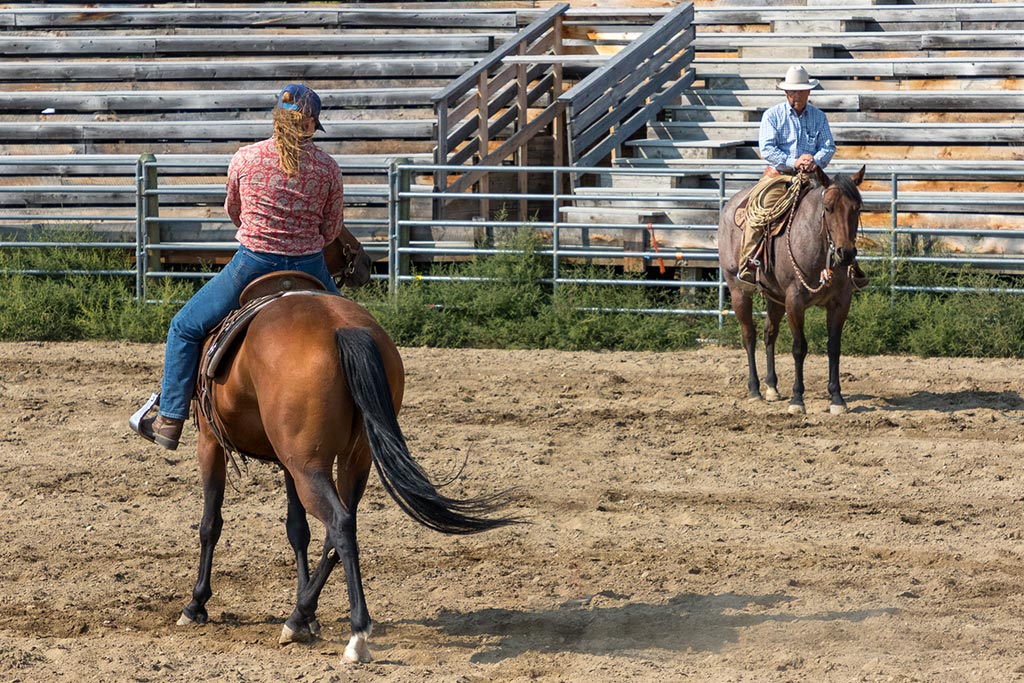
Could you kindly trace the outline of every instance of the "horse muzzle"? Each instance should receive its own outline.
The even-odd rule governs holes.
[[[835,254],[838,266],[845,267],[852,264],[857,255],[857,251],[856,247],[847,248],[837,247]]]

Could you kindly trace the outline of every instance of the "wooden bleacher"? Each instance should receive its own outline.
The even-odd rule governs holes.
[[[362,241],[385,243],[388,160],[398,158],[429,162],[435,145],[432,96],[545,11],[531,2],[294,4],[260,5],[108,2],[103,4],[14,2],[0,17],[0,231],[18,231],[38,225],[87,226],[91,230],[134,239],[136,161],[143,152],[156,154],[161,166],[160,241],[227,243],[234,232],[222,213],[224,167],[238,146],[264,138],[271,133],[270,112],[281,84],[296,81],[309,84],[322,96],[324,132],[316,135],[317,144],[334,155],[346,172],[347,223]],[[567,83],[586,74],[619,47],[604,48],[597,37],[610,27],[643,29],[659,16],[657,11],[618,7],[579,12],[565,19],[564,53]],[[422,177],[416,190],[429,191],[430,178]],[[164,252],[165,261],[180,258],[180,253]]]
[[[71,2],[59,6],[11,2],[0,16],[0,183],[0,229],[10,232],[38,226],[78,227],[134,239],[136,159],[145,152],[177,166],[161,171],[161,184],[181,191],[160,196],[163,241],[229,242],[234,230],[223,217],[223,166],[238,147],[271,135],[270,113],[281,85],[304,81],[322,95],[324,132],[316,134],[317,144],[336,157],[346,173],[347,222],[362,240],[383,241],[386,235],[387,164],[394,157],[429,162],[434,144],[434,114],[430,96],[520,29],[518,10],[495,3],[481,7],[436,3],[407,8],[366,4],[319,6],[203,6],[176,4],[94,6]]]
[[[600,222],[599,208],[617,207],[623,222],[657,220],[678,225],[717,224],[718,171],[741,170],[741,177],[725,186],[726,197],[758,175],[757,131],[763,110],[785,100],[775,86],[791,64],[803,64],[823,85],[811,93],[810,103],[827,111],[838,149],[830,171],[850,171],[867,164],[870,181],[863,186],[866,203],[863,226],[878,230],[890,226],[890,173],[935,172],[941,177],[900,181],[900,225],[913,228],[1018,229],[1024,228],[1024,212],[1016,200],[1024,189],[1024,97],[1019,86],[1024,74],[1024,3],[769,7],[720,7],[711,2],[696,4],[696,84],[679,105],[666,108],[659,122],[649,125],[646,138],[627,142],[614,162],[617,167],[706,171],[686,178],[652,175],[647,183],[610,174],[597,182],[600,188],[580,190],[596,199],[566,210],[567,219]],[[1024,253],[1021,240],[957,235],[935,239],[933,248],[963,251],[993,251],[1007,255]],[[714,249],[714,232],[664,230],[657,235],[663,249]],[[621,198],[613,202],[595,198],[610,189]],[[999,170],[1004,176],[979,179],[974,173]]]

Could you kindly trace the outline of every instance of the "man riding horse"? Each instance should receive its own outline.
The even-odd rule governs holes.
[[[767,166],[761,179],[750,193],[751,203],[767,209],[760,211],[748,211],[740,253],[738,277],[741,287],[751,292],[758,290],[758,270],[764,267],[764,259],[758,257],[760,246],[771,223],[780,212],[770,210],[782,201],[797,201],[799,188],[792,188],[793,184],[808,176],[812,178],[821,175],[835,154],[836,148],[826,115],[820,109],[808,104],[809,92],[820,84],[818,80],[810,78],[803,66],[791,66],[787,71],[785,78],[777,87],[785,92],[787,100],[766,110],[762,118],[759,131],[759,150]],[[867,277],[854,261],[852,279],[855,289],[862,289],[867,286]]]

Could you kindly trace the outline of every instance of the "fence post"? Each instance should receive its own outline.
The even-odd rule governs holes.
[[[157,194],[150,194],[148,190],[155,190],[158,184],[155,154],[145,153],[138,158],[136,173],[136,209],[137,213],[136,226],[136,296],[141,302],[146,300],[146,273],[150,270],[148,245],[160,242],[159,224],[150,220],[159,216],[159,204]]]
[[[389,175],[391,179],[390,185],[391,201],[389,236],[389,294],[396,294],[402,277],[410,272],[410,255],[402,252],[410,244],[410,229],[407,223],[411,216],[411,199],[403,194],[411,191],[412,170],[402,167],[411,163],[409,158],[394,159]]]
[[[891,304],[895,304],[895,289],[896,261],[898,250],[898,246],[897,242],[898,236],[897,232],[898,226],[898,176],[894,171],[891,175],[891,228],[890,251],[890,278],[889,283]]]

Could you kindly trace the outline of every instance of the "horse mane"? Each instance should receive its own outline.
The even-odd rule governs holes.
[[[857,186],[849,175],[840,173],[833,176],[831,180],[831,185],[837,187],[846,197],[859,203],[863,201]]]

